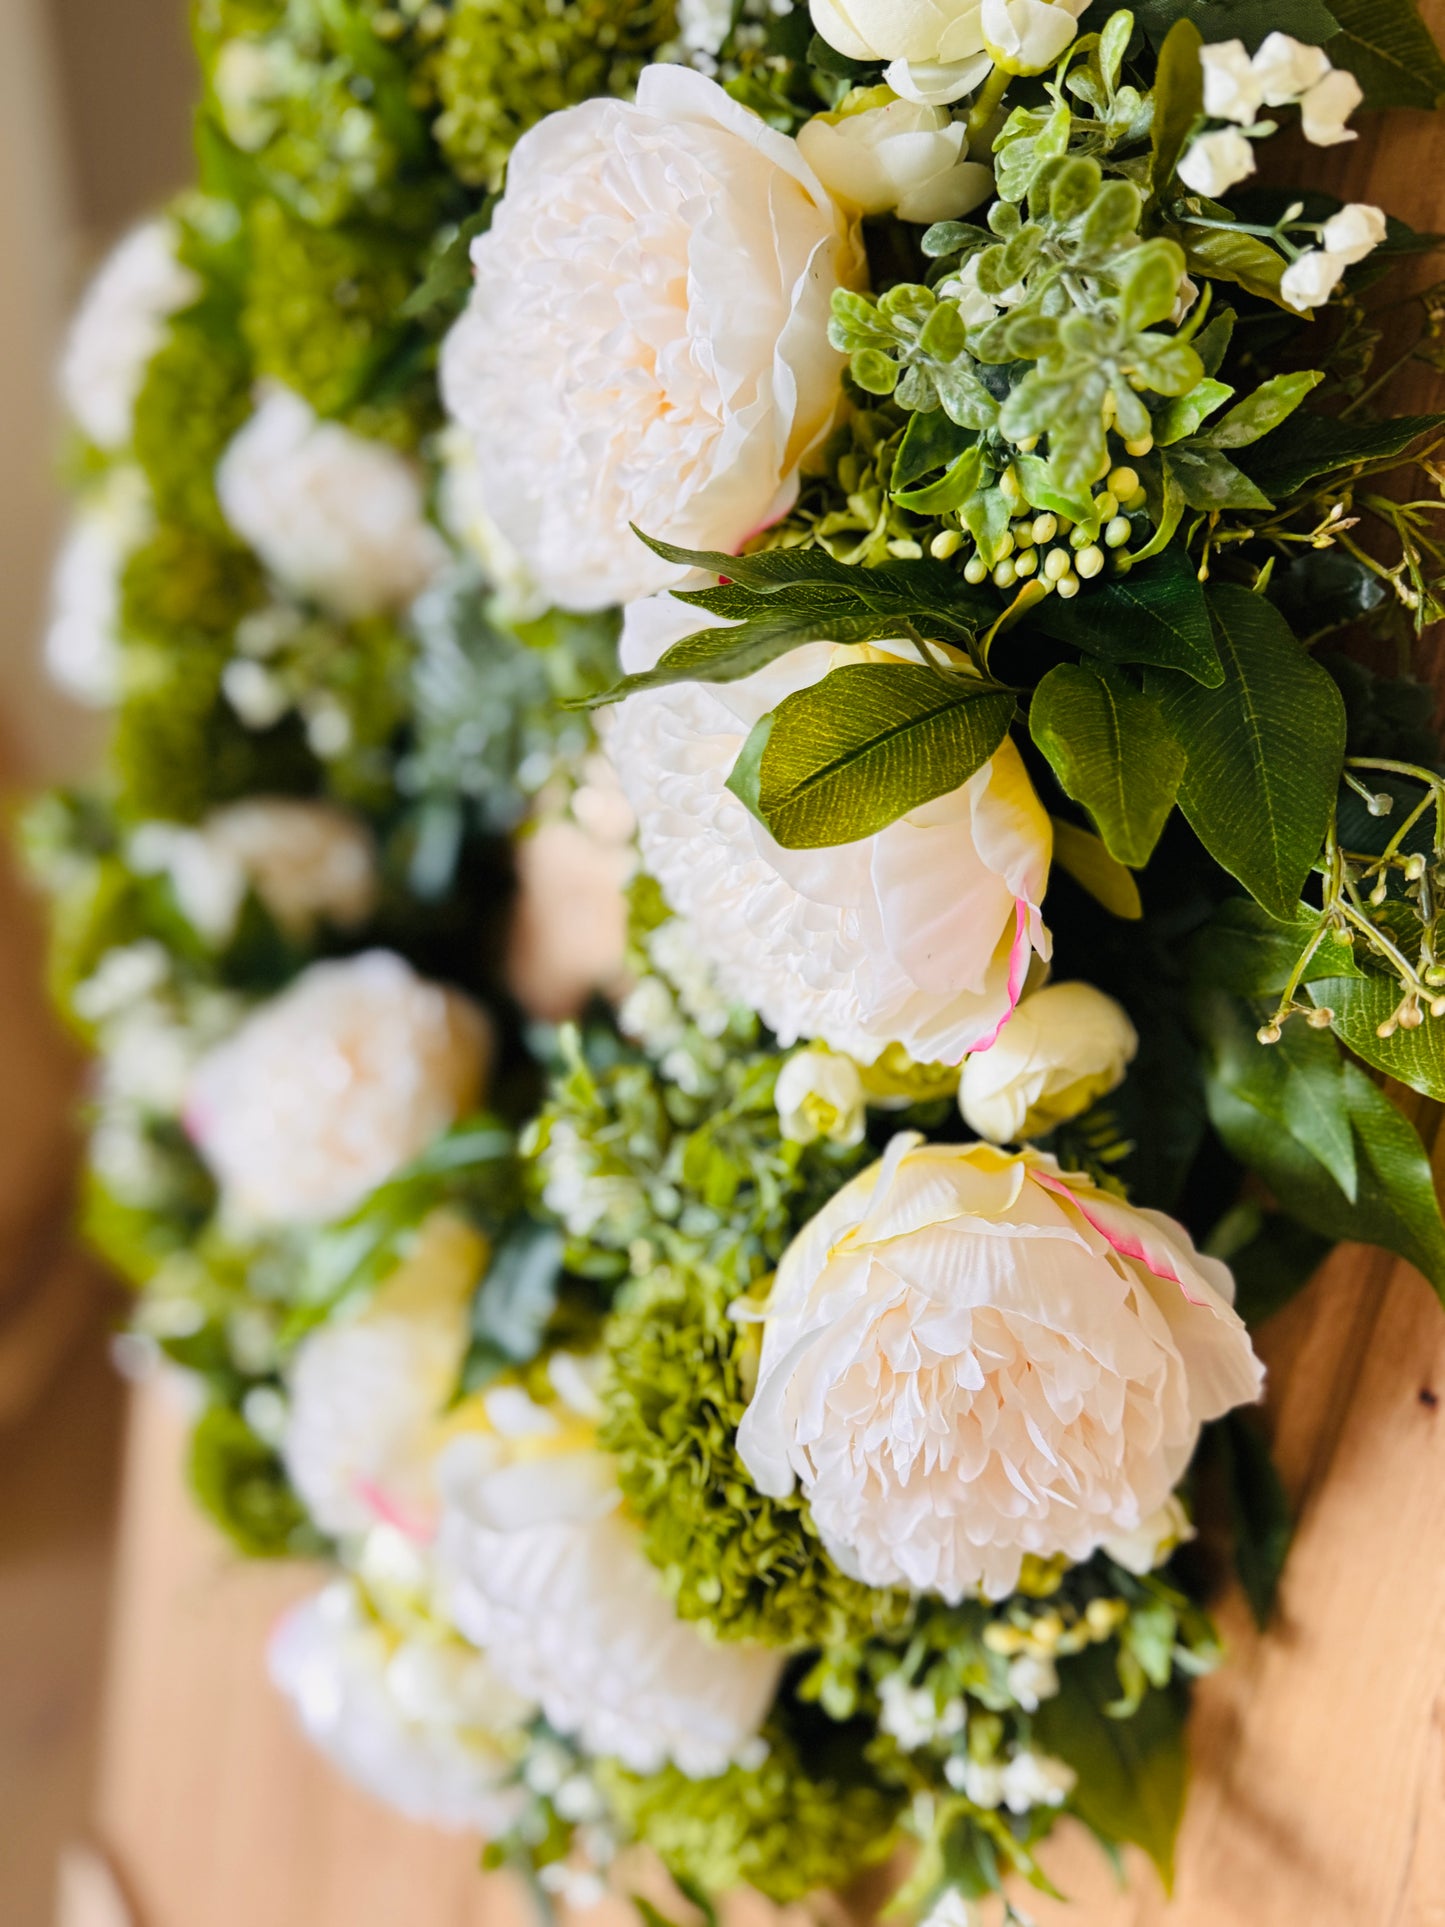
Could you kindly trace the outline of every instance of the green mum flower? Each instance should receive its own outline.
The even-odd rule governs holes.
[[[522,134],[547,115],[598,95],[630,95],[644,64],[675,33],[675,12],[669,0],[544,0],[458,0],[434,70],[443,110],[433,129],[440,146],[462,181],[494,190],[500,186],[510,151]]]
[[[596,1766],[597,1783],[623,1824],[657,1853],[673,1876],[711,1897],[747,1884],[778,1905],[793,1902],[816,1890],[839,1890],[865,1868],[885,1859],[894,1846],[902,1796],[863,1777],[842,1735],[830,1735],[839,1749],[838,1770],[816,1769],[785,1730],[768,1729],[768,1758],[757,1768],[734,1766],[715,1778],[694,1781],[671,1765],[655,1775],[639,1776],[605,1760]]]
[[[601,1440],[618,1458],[620,1484],[643,1528],[644,1543],[684,1618],[706,1621],[719,1636],[798,1648],[903,1630],[913,1609],[906,1593],[876,1591],[842,1574],[824,1551],[803,1501],[760,1496],[737,1453],[734,1437],[747,1402],[743,1388],[744,1334],[727,1313],[727,1294],[663,1269],[627,1290],[604,1335],[610,1370]]]
[[[147,478],[159,516],[195,529],[219,532],[225,526],[214,490],[215,468],[227,444],[250,411],[250,362],[240,337],[206,304],[173,320],[168,340],[150,363],[136,403],[133,434],[135,454]]]
[[[409,447],[437,415],[433,381],[415,379],[385,399],[368,393],[401,347],[407,329],[398,312],[415,285],[419,273],[416,247],[390,230],[354,225],[319,230],[294,217],[276,200],[262,198],[248,210],[253,265],[241,324],[258,372],[292,387],[322,416],[344,416],[356,430]]]
[[[197,638],[214,641],[229,637],[242,618],[264,601],[264,588],[260,567],[250,553],[230,539],[217,539],[187,523],[162,521],[126,562],[121,580],[121,625],[124,636],[138,641],[185,647]]]

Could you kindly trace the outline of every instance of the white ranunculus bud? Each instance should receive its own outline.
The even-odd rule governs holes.
[[[1246,126],[1253,123],[1263,99],[1261,82],[1243,42],[1235,39],[1204,46],[1200,52],[1204,83],[1203,110],[1210,117],[1234,121]]]
[[[120,632],[120,581],[125,562],[150,530],[151,512],[147,487],[138,468],[119,465],[81,499],[56,559],[51,582],[51,609],[44,642],[44,662],[51,679],[70,696],[89,707],[104,708],[119,700],[122,680],[122,640]]]
[[[863,1080],[853,1059],[813,1047],[793,1053],[780,1069],[775,1086],[775,1100],[782,1136],[789,1141],[807,1145],[822,1137],[845,1147],[861,1143],[866,1130],[866,1110]]]
[[[894,212],[903,220],[924,223],[959,218],[981,203],[993,189],[991,169],[968,161],[965,128],[942,108],[918,105],[882,87],[856,91],[837,112],[818,115],[800,130],[797,143],[804,158],[834,198],[868,216]]]
[[[202,1060],[192,1077],[186,1107],[186,1126],[221,1187],[223,1205],[237,1220],[261,1226],[325,1222],[343,1216],[423,1150],[479,1100],[490,1049],[488,1025],[481,1011],[461,994],[421,979],[395,954],[377,949],[342,961],[314,964]]]
[[[1332,69],[1303,95],[1300,104],[1302,132],[1310,143],[1321,146],[1330,146],[1355,140],[1359,136],[1345,124],[1363,99],[1363,91],[1355,77],[1347,71]]]
[[[986,47],[996,65],[1015,75],[1033,75],[1052,68],[1077,35],[1077,16],[1083,12],[1089,0],[983,0],[980,19]]]
[[[455,1393],[469,1337],[469,1304],[486,1267],[487,1243],[473,1228],[451,1213],[439,1210],[419,1227],[411,1251],[358,1310],[335,1317],[302,1341],[288,1372],[289,1400],[281,1451],[291,1482],[320,1530],[333,1537],[360,1535],[382,1521],[423,1542],[435,1526],[434,1463],[443,1440],[442,1416]]]
[[[1120,1004],[1086,982],[1053,983],[1023,1000],[989,1050],[969,1054],[959,1086],[959,1108],[966,1123],[981,1136],[997,1143],[1014,1143],[1048,1134],[1118,1086],[1138,1047],[1137,1032]]]
[[[737,1449],[761,1492],[783,1497],[799,1482],[825,1546],[843,1568],[873,1586],[904,1586],[954,1602],[977,1593],[999,1600],[1016,1588],[1024,1557],[1084,1559],[1161,1507],[1193,1453],[1202,1423],[1259,1394],[1264,1374],[1232,1304],[1233,1281],[1225,1265],[1196,1251],[1183,1229],[1160,1213],[1130,1207],[1037,1151],[1008,1155],[986,1144],[944,1145],[900,1133],[882,1160],[844,1186],[797,1236],[779,1264],[766,1311],[755,1392],[738,1429]]]
[[[342,617],[360,617],[404,608],[446,564],[448,551],[439,533],[427,522],[421,478],[410,462],[394,449],[318,417],[300,396],[274,383],[264,386],[256,410],[229,444],[217,469],[217,490],[226,519],[285,588]]]
[[[731,552],[793,503],[801,464],[827,434],[842,399],[843,358],[826,341],[831,293],[865,273],[855,222],[824,191],[794,143],[695,71],[660,63],[644,70],[634,103],[602,98],[546,117],[517,144],[491,228],[472,243],[475,290],[442,350],[442,386],[448,410],[473,438],[484,504],[546,596],[568,609],[597,609],[682,579],[632,535],[629,525],[679,544]]]
[[[1303,42],[1276,30],[1267,36],[1256,51],[1251,64],[1265,105],[1274,107],[1293,103],[1331,71],[1329,59],[1321,47]]]
[[[1370,204],[1352,203],[1344,206],[1324,223],[1321,242],[1325,251],[1348,266],[1360,262],[1385,240],[1387,233],[1387,220],[1383,210]]]
[[[1195,1531],[1181,1500],[1172,1494],[1165,1502],[1131,1531],[1104,1540],[1102,1549],[1117,1564],[1136,1576],[1143,1576],[1163,1565],[1179,1545],[1194,1538]]]
[[[1326,303],[1343,276],[1347,263],[1345,259],[1321,249],[1311,249],[1304,252],[1286,268],[1281,278],[1281,293],[1285,301],[1299,312],[1308,312]]]
[[[790,692],[814,683],[834,665],[890,659],[877,647],[819,643],[802,646],[743,681],[716,685],[685,683],[639,693],[608,714],[605,744],[637,816],[642,864],[689,927],[724,996],[758,1011],[786,1049],[800,1039],[817,1039],[865,1064],[896,1042],[920,1063],[954,1063],[995,1036],[1020,996],[1031,953],[1048,954],[1049,941],[1040,913],[1051,854],[1051,827],[1011,741],[958,790],[923,805],[872,836],[830,849],[783,850],[725,785],[750,728]],[[627,610],[620,659],[628,672],[651,668],[667,646],[710,622],[703,613],[662,595]]]
[[[1254,173],[1256,162],[1253,144],[1234,128],[1224,128],[1195,137],[1178,164],[1179,178],[1192,190],[1209,198],[1216,198]]]
[[[738,1642],[714,1643],[676,1614],[659,1574],[645,1556],[637,1527],[624,1511],[614,1462],[592,1444],[591,1430],[555,1407],[537,1407],[516,1390],[493,1433],[466,1433],[446,1448],[437,1470],[444,1503],[437,1550],[445,1603],[460,1631],[489,1655],[515,1689],[538,1702],[551,1726],[593,1753],[617,1758],[634,1772],[653,1773],[670,1761],[691,1777],[710,1778],[750,1754],[775,1690],[782,1661],[775,1651]]]
[[[163,344],[168,318],[195,300],[201,291],[197,277],[176,258],[176,231],[170,220],[159,218],[141,224],[121,240],[91,281],[72,323],[59,368],[63,401],[83,433],[100,448],[117,451],[130,441],[134,408],[148,364]]]
[[[376,1619],[350,1579],[338,1579],[288,1612],[273,1633],[267,1654],[272,1680],[293,1705],[308,1738],[355,1784],[408,1817],[450,1831],[497,1835],[514,1825],[527,1796],[515,1783],[515,1764],[532,1709],[480,1655],[440,1631],[426,1639],[404,1638]]]
[[[195,830],[164,822],[141,825],[130,840],[131,865],[143,874],[168,873],[179,907],[193,927],[212,944],[223,945],[231,940],[249,888],[288,936],[303,942],[323,920],[342,930],[363,924],[375,907],[378,885],[376,850],[370,831],[358,818],[331,804],[278,797],[257,797],[215,811]]]

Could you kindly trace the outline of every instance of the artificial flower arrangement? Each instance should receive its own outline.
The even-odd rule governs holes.
[[[245,1552],[329,1559],[332,1579],[277,1630],[272,1672],[337,1766],[416,1818],[472,1832],[574,1907],[598,1899],[640,1842],[705,1916],[735,1886],[786,1903],[896,1863],[901,1911],[959,1927],[991,1896],[1017,1921],[1061,1814],[1169,1869],[1183,1796],[1187,1683],[1221,1657],[1205,1605],[1226,1546],[1262,1619],[1288,1542],[1281,1494],[1248,1408],[1263,1390],[1251,1333],[1340,1238],[1382,1243],[1445,1289],[1445,1229],[1417,1128],[1370,1072],[1443,1096],[1445,777],[1411,645],[1445,593],[1435,415],[1391,417],[1376,282],[1434,245],[1376,208],[1262,183],[1270,137],[1346,143],[1357,107],[1434,105],[1445,65],[1407,0],[1143,0],[1130,12],[1060,0],[708,2],[200,0],[195,25],[206,86],[198,188],[121,245],[85,300],[64,363],[79,497],[47,648],[57,675],[114,716],[107,779],[32,809],[27,841],[54,904],[56,995],[98,1053],[85,1224],[138,1291],[129,1358],[166,1357],[196,1390],[192,1484]],[[1439,296],[1427,290],[1401,358],[1439,363]],[[1426,495],[1386,481],[1410,457]]]

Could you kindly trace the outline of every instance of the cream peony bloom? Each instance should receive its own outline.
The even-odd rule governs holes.
[[[724,785],[751,726],[790,692],[816,681],[835,664],[877,658],[879,650],[807,644],[743,681],[724,685],[679,684],[634,695],[611,714],[606,744],[638,819],[642,862],[691,929],[724,994],[758,1011],[784,1047],[810,1037],[868,1063],[894,1042],[920,1062],[954,1062],[993,1039],[1020,995],[1031,951],[1049,952],[1040,912],[1051,852],[1050,823],[1010,742],[961,788],[918,808],[873,837],[831,849],[784,851]],[[664,595],[628,608],[620,654],[628,672],[651,667],[670,643],[709,624],[706,615]]]
[[[469,1338],[468,1306],[487,1263],[486,1241],[462,1219],[444,1211],[433,1213],[417,1231],[413,1250],[360,1308],[333,1318],[300,1344],[288,1370],[289,1399],[281,1449],[291,1483],[321,1530],[332,1537],[358,1535],[382,1520],[423,1541],[435,1526],[434,1462],[445,1436],[441,1416],[455,1393]]]
[[[738,1430],[738,1451],[763,1493],[783,1496],[799,1481],[826,1546],[844,1568],[875,1586],[903,1585],[955,1602],[978,1591],[996,1600],[1015,1590],[1025,1554],[1081,1560],[1161,1507],[1192,1454],[1202,1423],[1259,1394],[1264,1374],[1232,1305],[1233,1283],[1226,1266],[1196,1252],[1182,1228],[1158,1213],[1129,1207],[1035,1151],[1009,1156],[987,1145],[937,1145],[900,1133],[883,1159],[846,1185],[794,1240],[778,1268],[767,1311],[755,1393]]]
[[[461,1436],[443,1453],[438,1474],[444,1500],[437,1554],[446,1605],[459,1630],[493,1658],[515,1689],[537,1700],[551,1726],[595,1754],[617,1758],[637,1773],[652,1773],[670,1761],[691,1777],[708,1778],[753,1755],[759,1727],[772,1701],[782,1663],[776,1651],[737,1643],[713,1643],[676,1615],[623,1507],[612,1460],[591,1444],[591,1428],[533,1404],[517,1391],[503,1410],[487,1400],[500,1425],[492,1436]]]
[[[884,78],[896,93],[919,104],[941,106],[960,99],[980,85],[997,59],[1014,72],[1036,72],[1053,65],[1077,33],[1077,20],[1089,0],[810,0],[811,19],[819,35],[838,51],[855,60],[889,62]]]
[[[404,1815],[449,1831],[499,1835],[514,1823],[527,1796],[511,1783],[520,1731],[531,1710],[497,1675],[482,1656],[446,1636],[403,1638],[374,1619],[351,1580],[338,1579],[288,1612],[272,1634],[267,1657],[272,1680],[291,1702],[308,1737],[352,1782]]]
[[[1097,1099],[1117,1087],[1137,1050],[1137,1034],[1125,1011],[1114,1000],[1085,982],[1051,984],[1023,1000],[991,1049],[971,1054],[965,1063],[959,1089],[959,1107],[965,1122],[982,1137],[998,1143],[1014,1143],[1044,1135],[1088,1108]]]
[[[248,890],[252,890],[277,923],[293,939],[307,940],[323,920],[343,930],[357,927],[371,915],[378,895],[376,843],[362,820],[331,804],[280,797],[257,797],[215,811],[196,829],[160,822],[144,824],[131,836],[129,854],[132,867],[144,874],[167,873],[181,911],[196,930],[212,944],[223,945],[233,937]]]
[[[444,344],[441,383],[449,411],[472,435],[486,507],[546,596],[569,609],[598,609],[680,579],[629,532],[629,524],[677,543],[730,551],[792,505],[801,461],[827,433],[840,399],[843,361],[825,339],[832,290],[861,279],[863,261],[854,228],[819,184],[794,144],[695,71],[657,64],[643,71],[635,104],[599,99],[548,117],[518,142],[491,229],[472,244],[476,281],[470,304]]]
[[[342,617],[359,617],[402,608],[447,564],[447,547],[426,519],[422,482],[412,465],[394,449],[317,417],[300,395],[274,383],[263,385],[255,412],[232,440],[217,469],[217,489],[226,518],[284,587]]]
[[[104,708],[116,703],[121,693],[123,656],[120,628],[120,580],[127,558],[146,537],[151,519],[148,490],[139,469],[120,464],[81,500],[57,557],[52,575],[50,616],[44,642],[44,662],[51,680],[71,697],[89,707]]]
[[[134,408],[148,364],[163,344],[169,318],[196,299],[201,290],[198,278],[176,258],[176,231],[170,221],[159,217],[135,228],[117,245],[92,280],[73,320],[59,366],[63,402],[84,434],[101,449],[118,450],[130,442]]]
[[[959,218],[988,198],[994,182],[990,168],[967,161],[967,138],[962,121],[953,120],[944,109],[917,104],[881,88],[855,91],[836,112],[817,115],[802,127],[797,136],[800,153],[835,199],[867,216],[895,212],[903,220],[924,223]]]
[[[221,1187],[223,1206],[238,1219],[258,1226],[326,1222],[353,1209],[479,1100],[490,1046],[485,1018],[466,997],[417,977],[401,957],[378,949],[342,961],[314,964],[201,1061],[191,1078],[185,1113],[188,1130]]]

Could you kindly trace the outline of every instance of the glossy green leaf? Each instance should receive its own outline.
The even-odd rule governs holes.
[[[1130,870],[1109,852],[1100,837],[1056,816],[1053,820],[1053,861],[1113,915],[1123,920],[1136,921],[1142,917],[1143,909],[1137,884]]]
[[[1065,792],[1089,812],[1110,855],[1136,869],[1146,864],[1173,807],[1186,757],[1165,724],[1156,702],[1119,671],[1090,664],[1058,664],[1045,675],[1032,696],[1028,719],[1033,740],[1047,758]]]
[[[1352,72],[1364,90],[1366,106],[1434,108],[1445,93],[1445,63],[1431,33],[1411,0],[1331,0],[1331,10],[1339,20],[1340,32],[1326,47],[1332,62]]]
[[[1221,449],[1241,447],[1256,442],[1286,420],[1323,378],[1322,371],[1307,370],[1271,377],[1241,400],[1224,416],[1197,436],[1195,445]]]
[[[1183,549],[1172,549],[1124,574],[1091,584],[1088,593],[1067,602],[1053,595],[1031,615],[1032,625],[1047,635],[1107,662],[1144,664],[1173,669],[1207,686],[1218,686],[1225,675],[1215,645],[1204,591]]]
[[[1165,450],[1161,458],[1168,476],[1188,506],[1207,513],[1230,509],[1265,512],[1273,506],[1253,480],[1220,451],[1203,446],[1197,437],[1192,443]]]
[[[1173,232],[1184,249],[1188,271],[1198,279],[1230,282],[1295,314],[1280,292],[1286,262],[1278,250],[1256,236],[1231,229],[1183,226]]]
[[[1189,18],[1179,17],[1170,29],[1159,52],[1154,89],[1154,111],[1151,138],[1151,177],[1157,193],[1162,190],[1174,172],[1185,141],[1203,107],[1203,76],[1199,53],[1203,41],[1199,29]]]
[[[1278,919],[1250,899],[1237,898],[1220,905],[1191,942],[1189,952],[1191,976],[1199,983],[1250,998],[1277,997],[1284,989],[1295,966],[1314,934],[1318,916],[1302,904],[1291,919]],[[1327,938],[1319,946],[1306,969],[1305,982],[1336,976],[1362,976],[1351,949]]]
[[[900,506],[913,512],[936,516],[951,513],[978,489],[985,467],[985,455],[981,447],[974,445],[961,453],[938,480],[918,488],[893,492],[893,500]]]
[[[1230,385],[1207,377],[1186,395],[1169,400],[1153,416],[1153,440],[1158,447],[1167,446],[1195,433],[1210,414],[1232,396],[1235,391]]]
[[[1445,1020],[1425,1016],[1417,1028],[1398,1027],[1388,1038],[1380,1038],[1377,1027],[1391,1018],[1402,998],[1401,986],[1393,977],[1371,976],[1354,978],[1326,978],[1310,984],[1310,995],[1316,1004],[1333,1010],[1333,1030],[1362,1060],[1427,1096],[1445,1102]]]
[[[1286,428],[1261,440],[1240,457],[1240,466],[1274,502],[1282,502],[1320,477],[1346,473],[1363,465],[1400,456],[1423,436],[1445,425],[1445,414],[1437,413],[1373,422],[1358,422],[1311,414],[1294,416]]]
[[[894,460],[889,489],[895,493],[908,489],[936,470],[948,468],[967,450],[977,445],[976,433],[960,428],[940,409],[911,416]]]
[[[1127,1718],[1113,1719],[1103,1710],[1118,1694],[1110,1647],[1095,1647],[1061,1664],[1062,1691],[1043,1702],[1034,1718],[1035,1737],[1042,1750],[1065,1760],[1079,1777],[1068,1802],[1084,1823],[1109,1840],[1136,1844],[1150,1856],[1167,1888],[1172,1886],[1175,1840],[1183,1809],[1187,1775],[1184,1729],[1186,1697],[1177,1687],[1146,1692],[1137,1710]]]
[[[1151,670],[1147,682],[1188,759],[1179,798],[1183,812],[1209,853],[1271,913],[1285,919],[1294,916],[1305,879],[1320,853],[1339,782],[1345,744],[1345,713],[1336,683],[1306,653],[1277,612],[1259,595],[1234,585],[1216,585],[1206,595],[1225,680],[1211,690],[1181,675]]]
[[[1250,1008],[1221,991],[1205,990],[1196,1000],[1196,1014],[1204,1035],[1212,1073],[1236,1095],[1289,1134],[1325,1168],[1351,1204],[1357,1197],[1358,1171],[1340,1045],[1327,1031],[1317,1031],[1297,1021],[1284,1026],[1279,1043],[1267,1046],[1258,1040]]]
[[[848,665],[787,697],[756,728],[767,735],[755,762],[756,783],[744,800],[784,848],[834,847],[873,834],[915,807],[961,786],[994,753],[1007,730],[1015,706],[1012,694],[962,673],[897,663]],[[739,761],[748,762],[751,736]]]

